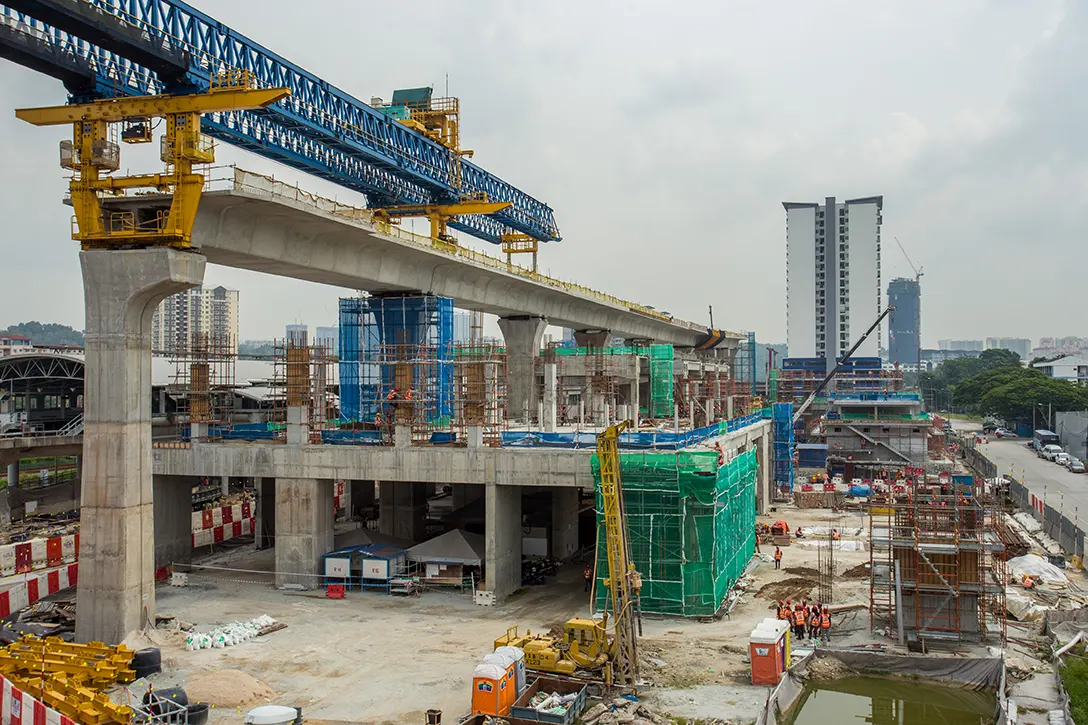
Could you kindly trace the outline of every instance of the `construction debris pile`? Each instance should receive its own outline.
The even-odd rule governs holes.
[[[671,718],[657,714],[645,704],[629,697],[620,697],[607,702],[599,703],[587,711],[581,721],[583,725],[655,725],[674,725],[675,721]],[[708,725],[732,725],[729,721],[715,719],[699,721]]]
[[[532,708],[538,712],[547,714],[564,716],[579,697],[579,691],[566,694],[561,694],[557,692],[545,692],[541,691],[532,696],[529,703]]]
[[[192,651],[204,649],[222,648],[235,645],[271,631],[275,631],[276,620],[266,615],[262,615],[245,622],[239,621],[226,624],[204,633],[196,632],[190,632],[186,639],[186,651]]]

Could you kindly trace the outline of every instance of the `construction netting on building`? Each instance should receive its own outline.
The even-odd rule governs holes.
[[[674,394],[673,367],[675,351],[672,345],[651,345],[649,353],[649,377],[650,391],[649,416],[655,418],[671,417],[674,412]]]
[[[631,560],[642,578],[641,607],[643,612],[687,616],[709,616],[718,611],[729,589],[741,575],[755,551],[756,482],[758,474],[755,450],[750,450],[719,466],[717,452],[621,453],[620,460],[625,513]],[[596,500],[598,531],[595,610],[608,609],[607,570],[598,460],[594,456],[592,464],[597,489]]]

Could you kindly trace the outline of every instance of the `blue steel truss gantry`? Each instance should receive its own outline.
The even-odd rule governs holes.
[[[208,135],[366,195],[372,207],[448,203],[484,193],[491,202],[511,201],[511,206],[493,215],[464,216],[450,221],[449,226],[497,245],[504,233],[520,232],[543,242],[561,239],[550,207],[468,161],[455,157],[453,151],[413,130],[179,0],[5,0],[0,6],[0,56],[64,81],[73,102],[124,96],[189,93],[207,90],[213,76],[229,71],[247,71],[260,87],[289,87],[292,96],[265,109],[205,115],[201,127]]]

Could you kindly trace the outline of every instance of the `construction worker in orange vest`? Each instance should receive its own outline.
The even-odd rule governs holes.
[[[780,548],[776,546],[774,554],[774,562],[776,570],[781,569],[782,556],[782,552]]]
[[[821,640],[828,644],[830,640],[830,615],[826,607],[822,611],[820,616]]]
[[[584,591],[587,592],[590,590],[590,586],[592,581],[592,565],[587,563],[584,569]]]
[[[814,611],[812,611],[808,619],[809,630],[808,635],[810,639],[815,639],[819,636],[820,622],[820,616]]]
[[[805,636],[805,625],[806,623],[805,610],[799,603],[794,612],[794,618],[793,622],[794,626],[794,634],[797,639],[803,639]]]

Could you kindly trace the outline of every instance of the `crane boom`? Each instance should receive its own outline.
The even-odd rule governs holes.
[[[816,398],[843,366],[879,325],[896,307],[888,306],[881,313],[876,320],[854,344],[805,400],[793,415],[792,423],[796,424],[801,418],[803,414]]]
[[[628,555],[626,524],[623,514],[622,487],[618,446],[619,435],[630,426],[629,420],[606,428],[597,437],[597,451],[600,470],[603,517],[605,525],[608,572],[607,586],[609,590],[614,632],[614,637],[610,664],[613,683],[633,685],[638,681],[637,635],[635,618],[636,599],[641,586],[641,579]]]

